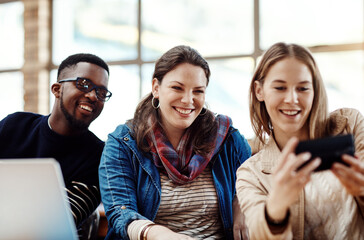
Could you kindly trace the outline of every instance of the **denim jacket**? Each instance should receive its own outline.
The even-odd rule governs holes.
[[[152,160],[150,153],[141,152],[138,148],[136,142],[130,134],[130,130],[128,126],[124,124],[117,127],[115,131],[109,135],[104,148],[99,168],[100,189],[105,210],[108,221],[108,233],[106,239],[129,239],[127,232],[127,227],[133,220],[144,219],[154,220],[157,214],[161,199],[161,185],[159,172]],[[237,129],[230,127],[228,135],[225,140],[219,151],[212,159],[209,164],[212,164],[212,173],[219,204],[220,213],[225,233],[226,239],[233,239],[233,209],[232,204],[235,193],[236,170],[251,154],[251,150],[246,139],[241,135]]]

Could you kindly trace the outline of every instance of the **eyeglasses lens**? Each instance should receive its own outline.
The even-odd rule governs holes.
[[[108,93],[109,92],[105,89],[100,88],[96,90],[97,95],[100,99],[105,100],[107,97]]]
[[[85,79],[79,79],[77,82],[77,87],[81,90],[85,92],[88,92],[92,90],[93,88],[91,87],[93,87],[91,82],[89,80]]]
[[[97,96],[100,100],[105,101],[109,99],[111,94],[110,94],[108,90],[102,87],[98,87],[91,82],[90,80],[86,79],[79,78],[76,84],[77,88],[82,91],[85,92],[91,92],[94,88]]]

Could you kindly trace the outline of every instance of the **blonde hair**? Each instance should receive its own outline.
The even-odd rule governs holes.
[[[263,85],[266,76],[271,67],[276,63],[288,57],[292,57],[304,63],[309,69],[312,75],[313,81],[314,97],[311,111],[307,121],[309,129],[309,135],[310,139],[319,138],[328,134],[328,124],[326,124],[328,120],[328,110],[327,97],[323,81],[315,60],[309,50],[302,46],[295,44],[288,44],[280,42],[273,45],[266,51],[256,69],[250,84],[250,94],[249,99],[250,117],[254,132],[261,142],[265,143],[265,135],[271,135],[273,131],[269,114],[268,113],[264,102],[260,102],[256,97],[255,92],[255,87],[254,82],[258,81]]]

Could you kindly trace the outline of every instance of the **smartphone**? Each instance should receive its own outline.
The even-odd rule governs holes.
[[[304,152],[311,152],[311,158],[306,162],[296,169],[298,170],[302,168],[316,157],[321,157],[321,164],[313,171],[321,171],[325,170],[330,169],[334,162],[339,162],[345,165],[349,165],[342,161],[341,157],[343,154],[347,154],[353,156],[355,152],[354,139],[352,134],[348,134],[344,135],[340,135],[334,136],[318,139],[303,141],[299,142],[294,153],[298,154]]]

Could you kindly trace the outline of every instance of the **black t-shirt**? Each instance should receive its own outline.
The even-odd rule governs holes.
[[[0,122],[0,158],[47,158],[51,157],[56,159],[60,164],[65,182],[66,186],[70,185],[71,181],[76,181],[92,185],[98,186],[98,168],[104,144],[102,141],[91,132],[87,131],[78,136],[63,136],[58,134],[50,129],[47,122],[49,117],[37,114],[24,112],[18,112],[9,115]]]

